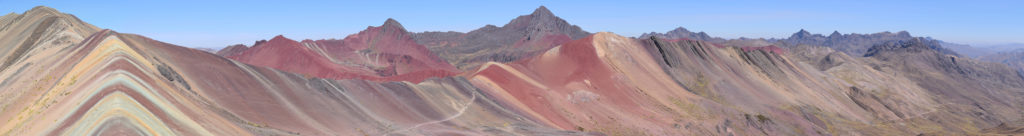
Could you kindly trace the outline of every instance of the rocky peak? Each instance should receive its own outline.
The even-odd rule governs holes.
[[[673,30],[668,32],[669,33],[693,33],[687,29],[683,27],[679,27]]]
[[[282,35],[278,35],[266,42],[266,44],[277,45],[299,45],[299,42],[285,37]]]
[[[392,18],[388,18],[385,22],[381,27],[385,30],[396,30],[401,32],[405,32],[406,31],[402,25],[396,20]]]
[[[837,31],[835,31],[828,37],[833,38],[837,38],[842,36],[842,34]]]
[[[567,22],[561,19],[556,16],[544,6],[540,6],[542,7],[537,8],[534,12],[528,15],[523,15],[516,18],[511,21],[503,27],[513,26],[517,27],[530,26],[534,26],[553,27],[559,25],[568,25]]]
[[[561,33],[568,34],[573,39],[581,38],[590,34],[584,31],[577,26],[569,24],[568,22],[556,16],[549,10],[545,7],[541,6],[532,13],[528,15],[522,15],[510,21],[509,23],[502,26],[502,29],[506,29],[516,31],[522,31],[529,35],[538,36],[543,36],[554,33]]]
[[[530,15],[536,17],[554,17],[554,14],[544,6],[541,6],[539,7],[533,11]]]
[[[801,30],[791,35],[790,39],[795,39],[808,38],[814,35],[804,29],[801,29]]]

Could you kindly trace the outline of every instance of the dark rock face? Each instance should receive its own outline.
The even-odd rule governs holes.
[[[190,90],[191,90],[191,87],[177,71],[170,67],[165,65],[158,65],[157,67],[160,74],[167,80],[172,82],[176,82],[182,85],[185,89]]]
[[[785,68],[790,64],[779,64],[782,63],[787,63],[786,61],[782,61],[779,55],[770,50],[756,50],[740,49],[742,50],[737,50],[742,57],[744,61],[751,65],[753,65],[760,69],[762,73],[763,72],[771,77],[776,78],[785,78],[784,72],[781,68]]]
[[[956,56],[960,56],[951,50],[943,48],[937,40],[932,40],[921,38],[912,38],[908,40],[904,40],[890,41],[872,47],[868,49],[864,56],[869,57],[877,55],[880,53],[889,53],[910,52],[912,53],[928,51],[935,51],[942,54],[947,54]]]
[[[812,34],[805,30],[802,29],[795,33],[790,38],[778,40],[784,42],[784,45],[792,46],[804,44],[809,45],[816,45],[830,47],[836,50],[841,51],[853,56],[860,56],[866,53],[868,49],[874,45],[892,41],[905,40],[914,39],[909,33],[910,32],[902,31],[895,33],[885,32],[870,34],[848,34],[844,35],[835,31],[830,35],[826,37],[826,36],[819,34]]]
[[[541,52],[568,41],[582,38],[590,34],[579,27],[571,24],[555,15],[545,7],[541,6],[529,15],[520,16],[501,27],[490,25],[466,33],[450,32],[430,32],[416,33],[411,35],[417,42],[426,46],[433,52],[462,70],[467,70],[489,61],[508,62],[514,61],[527,56],[533,56]]]
[[[664,39],[688,39],[704,41],[715,43],[720,43],[725,42],[725,39],[717,37],[712,37],[704,32],[692,32],[682,27],[679,27],[675,29],[664,33],[659,33],[655,32],[645,33],[640,36],[640,38],[645,38],[655,36]]]

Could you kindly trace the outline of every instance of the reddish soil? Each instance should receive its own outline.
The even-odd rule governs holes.
[[[303,74],[307,76],[336,79],[360,79],[376,81],[404,81],[419,82],[431,77],[444,77],[453,76],[460,72],[453,66],[430,52],[425,46],[417,44],[397,21],[389,20],[383,25],[378,27],[369,27],[357,34],[350,35],[342,40],[304,40],[300,42],[280,36],[275,37],[267,42],[262,42],[239,54],[227,57],[248,64],[269,67],[285,71]]]

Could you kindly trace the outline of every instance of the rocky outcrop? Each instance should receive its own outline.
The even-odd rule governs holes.
[[[903,40],[889,41],[882,44],[875,45],[868,49],[864,56],[869,57],[879,55],[883,55],[886,53],[900,54],[909,53],[932,52],[949,55],[958,56],[958,54],[950,50],[943,48],[939,43],[939,41],[921,38],[912,38],[907,40]]]

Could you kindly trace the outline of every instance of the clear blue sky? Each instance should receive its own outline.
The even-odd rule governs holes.
[[[102,28],[112,29],[119,32],[140,34],[159,40],[184,46],[218,48],[228,45],[240,43],[250,45],[254,40],[267,39],[279,34],[295,39],[308,39],[341,38],[371,26],[381,25],[387,18],[395,18],[411,31],[456,31],[465,32],[490,24],[501,26],[517,16],[528,14],[541,5],[548,7],[553,13],[590,32],[608,31],[627,36],[637,36],[646,32],[665,32],[681,26],[694,31],[704,31],[714,36],[729,38],[748,37],[783,38],[803,28],[813,33],[827,34],[837,30],[842,33],[871,33],[885,31],[909,31],[915,36],[928,36],[945,41],[977,45],[1011,43],[1024,43],[1024,2],[1020,1],[773,1],[678,1],[674,0],[664,1],[653,0],[637,1],[394,1],[226,1],[212,0],[194,1],[186,0],[164,1],[135,0],[131,1],[79,1],[0,0],[0,12],[7,13],[13,12],[21,13],[38,5],[50,6],[63,12],[73,14],[85,21]]]

